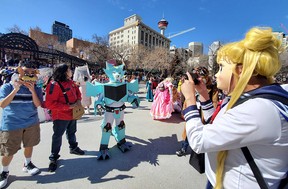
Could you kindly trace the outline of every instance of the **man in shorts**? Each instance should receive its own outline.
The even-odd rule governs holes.
[[[36,74],[36,70],[31,63],[27,62],[20,67],[18,69],[19,74],[14,75],[10,83],[7,83],[1,86],[0,91],[0,107],[3,108],[0,125],[0,153],[2,157],[1,164],[2,162],[2,168],[0,176],[0,189],[6,186],[9,174],[9,165],[13,158],[13,156],[21,147],[21,143],[23,143],[25,160],[24,162],[23,171],[33,175],[38,174],[40,171],[31,161],[33,146],[37,145],[40,141],[40,127],[37,109],[41,104],[43,100],[42,89],[36,86],[37,75]]]

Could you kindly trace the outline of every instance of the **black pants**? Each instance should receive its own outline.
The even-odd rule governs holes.
[[[50,160],[57,160],[60,156],[59,154],[62,143],[62,137],[65,131],[66,131],[66,137],[68,141],[69,145],[69,148],[72,149],[76,148],[78,145],[78,143],[76,141],[76,136],[75,134],[77,130],[76,125],[77,125],[77,121],[75,120],[54,120],[53,123],[53,130],[54,132],[52,136],[52,143],[51,154],[49,157]]]

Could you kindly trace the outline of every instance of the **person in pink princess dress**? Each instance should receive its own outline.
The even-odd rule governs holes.
[[[166,78],[165,80],[159,83],[156,89],[153,102],[151,106],[151,108],[150,113],[154,120],[155,119],[168,119],[171,117],[173,110],[174,112],[173,105],[173,89],[172,78]]]

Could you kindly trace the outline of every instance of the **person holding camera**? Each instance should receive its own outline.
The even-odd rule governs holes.
[[[212,98],[213,105],[216,109],[216,107],[220,99],[218,97],[218,90],[215,83],[212,82],[212,79],[207,68],[203,66],[199,66],[199,67],[194,68],[191,73],[192,78],[194,82],[195,85],[195,83],[199,84],[200,83],[199,79],[200,80],[205,84],[208,91],[209,97],[211,100]],[[186,128],[185,126],[182,135],[183,140],[181,143],[181,147],[180,149],[176,151],[176,155],[180,157],[184,155],[186,155],[187,150],[189,146],[189,145],[186,133]],[[202,115],[202,108],[201,108],[199,99],[197,97],[199,97],[200,96],[196,93],[196,98],[198,102],[197,108],[199,109],[200,117],[202,118],[202,122],[206,122],[204,120],[204,118]],[[186,102],[184,100],[183,106],[183,110],[187,108]],[[184,79],[182,83],[186,80]]]
[[[197,153],[205,153],[205,172],[208,179],[207,189],[213,187],[217,189],[226,188],[282,188],[287,183],[288,159],[288,143],[287,139],[288,133],[288,92],[283,89],[280,85],[274,82],[274,75],[281,69],[281,63],[279,57],[279,53],[281,50],[281,43],[272,32],[272,28],[260,28],[254,27],[248,31],[244,39],[239,41],[227,44],[220,48],[217,54],[217,62],[219,65],[219,70],[215,76],[217,81],[217,87],[227,93],[231,100],[227,103],[222,103],[222,107],[215,118],[212,124],[203,124],[196,106],[196,100],[195,96],[196,90],[200,95],[201,106],[203,107],[204,117],[209,116],[214,108],[208,94],[205,84],[200,80],[199,84],[195,85],[191,75],[187,72],[188,78],[182,85],[181,90],[186,99],[187,107],[183,112],[186,123],[186,130],[189,143],[192,149]]]
[[[2,157],[1,161],[2,165],[2,170],[0,176],[0,188],[6,187],[9,175],[9,166],[14,156],[21,147],[22,142],[23,143],[25,160],[24,162],[23,171],[28,173],[31,175],[37,175],[40,171],[31,161],[33,151],[33,147],[40,143],[40,125],[38,115],[37,107],[41,106],[43,100],[42,89],[36,86],[37,75],[37,71],[31,62],[26,62],[18,68],[19,74],[14,74],[10,83],[7,83],[1,86],[0,93],[0,106],[3,110],[1,119],[0,134],[0,152]]]

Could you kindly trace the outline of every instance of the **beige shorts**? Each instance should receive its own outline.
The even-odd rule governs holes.
[[[40,141],[40,125],[38,122],[38,124],[30,126],[30,127],[24,129],[20,129],[11,131],[0,131],[0,152],[1,156],[10,156],[16,154],[19,149],[21,149],[21,144],[23,141],[23,147],[32,147],[37,145]]]

